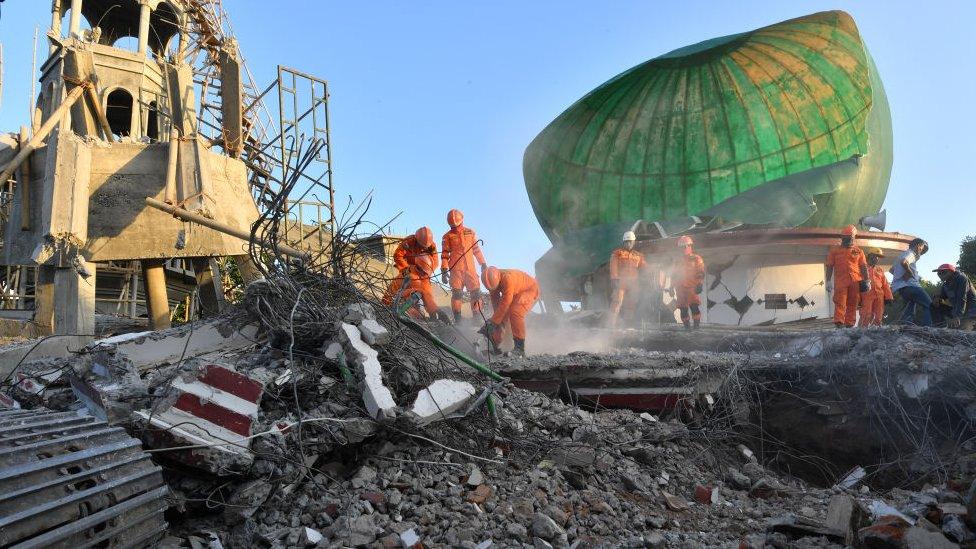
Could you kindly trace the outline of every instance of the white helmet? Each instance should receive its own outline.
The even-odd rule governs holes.
[[[623,240],[624,242],[631,241],[636,241],[636,236],[634,232],[632,231],[626,231],[623,235],[622,241]]]

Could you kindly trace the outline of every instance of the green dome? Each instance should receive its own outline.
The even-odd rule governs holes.
[[[527,191],[538,219],[553,242],[572,240],[574,231],[643,220],[660,221],[690,216],[717,216],[742,223],[781,226],[841,226],[878,211],[886,194],[892,162],[891,116],[880,79],[852,18],[842,11],[811,14],[741,34],[709,40],[662,55],[618,75],[580,99],[545,128],[525,150],[524,173]]]

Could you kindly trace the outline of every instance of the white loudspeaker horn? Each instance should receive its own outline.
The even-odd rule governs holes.
[[[859,225],[877,229],[884,232],[886,224],[886,210],[882,210],[876,215],[862,217],[859,221]]]

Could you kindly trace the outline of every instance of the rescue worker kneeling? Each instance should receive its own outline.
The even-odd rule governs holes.
[[[880,259],[885,256],[882,249],[878,248],[868,249],[867,256],[868,273],[870,282],[869,290],[861,294],[860,317],[858,326],[862,327],[869,326],[880,326],[882,323],[885,305],[893,301],[893,294],[885,273],[885,269],[878,264]]]
[[[437,267],[437,250],[433,233],[429,227],[424,226],[417,229],[414,235],[410,235],[400,241],[393,254],[394,264],[401,276],[407,275],[411,266],[413,266],[417,257],[423,255],[431,257],[433,272]]]
[[[623,234],[622,246],[614,250],[611,256],[610,265],[611,303],[610,327],[615,326],[621,313],[625,319],[631,319],[640,297],[639,286],[639,273],[646,265],[644,255],[633,249],[636,241],[636,236],[634,232],[628,231]]]
[[[424,311],[431,317],[450,323],[450,317],[437,306],[434,297],[430,280],[434,273],[433,258],[429,255],[425,254],[416,256],[412,265],[406,270],[406,274],[393,280],[382,298],[382,302],[388,306],[398,306],[404,301],[410,299],[412,295],[419,294],[423,307],[421,310],[421,303],[416,304],[406,311],[409,316],[416,319],[424,319]]]
[[[493,352],[497,352],[502,340],[504,324],[509,324],[513,335],[515,355],[524,356],[526,333],[525,318],[539,297],[539,287],[535,279],[525,272],[514,269],[499,269],[495,267],[487,267],[482,274],[482,281],[488,290],[493,308],[493,314],[483,330],[489,338]]]
[[[700,328],[701,314],[701,299],[699,294],[702,293],[705,274],[704,262],[700,255],[693,253],[693,239],[689,236],[681,236],[678,240],[677,244],[682,253],[673,266],[671,293],[675,296],[681,319],[686,330],[692,329],[692,322],[695,329]]]

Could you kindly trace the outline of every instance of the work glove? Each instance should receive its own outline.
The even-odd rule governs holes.
[[[703,291],[703,286],[704,285],[700,284],[696,286],[695,291],[696,294],[701,294]]]
[[[950,328],[959,328],[961,325],[961,320],[958,318],[950,318],[947,322],[947,326]]]
[[[884,302],[885,305],[889,305],[889,304],[893,303],[894,300],[892,299],[885,299]]]
[[[870,281],[866,280],[863,280],[859,281],[859,291],[862,293],[870,291],[871,288]]]
[[[480,266],[480,271],[483,273],[486,268],[487,270],[488,265],[485,263],[481,263]]]
[[[444,285],[449,283],[448,275],[448,271],[446,268],[442,268],[441,271],[441,281]]]
[[[410,267],[405,267],[401,269],[400,268],[399,274],[401,278],[406,277],[410,271]]]
[[[490,337],[492,333],[493,333],[499,329],[499,326],[488,320],[484,325],[478,332],[478,333],[487,337]]]
[[[833,283],[832,281],[828,281],[825,285],[826,291],[829,293],[833,292]]]

